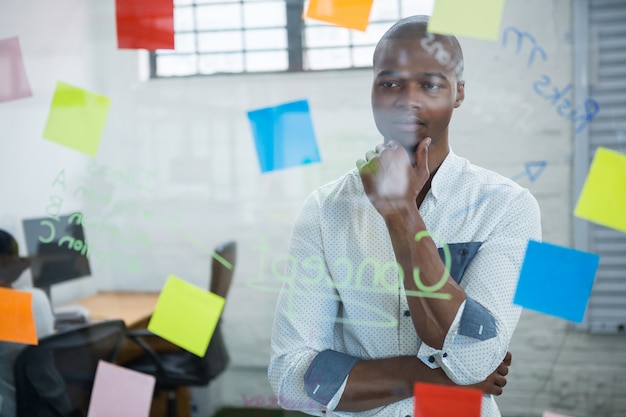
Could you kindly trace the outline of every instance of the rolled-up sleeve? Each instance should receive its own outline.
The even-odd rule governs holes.
[[[528,240],[541,240],[541,230],[539,209],[535,199],[527,190],[523,190],[513,200],[498,225],[483,243],[464,273],[460,285],[465,290],[466,299],[461,305],[446,336],[442,349],[436,349],[422,342],[417,355],[424,363],[432,368],[441,367],[456,384],[467,385],[482,381],[495,370],[502,361],[506,353],[514,330],[517,325],[522,309],[512,303]]]
[[[271,339],[272,353],[268,370],[269,381],[282,408],[298,410],[314,415],[319,415],[336,406],[339,391],[343,389],[347,373],[355,363],[355,359],[331,350],[333,330],[338,312],[340,298],[331,280],[324,260],[319,222],[319,204],[315,194],[307,199],[296,220],[290,246],[290,255],[286,261],[282,287],[277,302]],[[335,366],[337,373],[328,372],[328,366]]]

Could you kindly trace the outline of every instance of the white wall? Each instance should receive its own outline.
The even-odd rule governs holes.
[[[55,287],[52,294],[55,302],[68,301],[101,289],[158,290],[171,272],[198,285],[207,286],[211,247],[227,239],[238,240],[239,250],[235,280],[224,314],[224,330],[233,361],[230,369],[213,388],[213,401],[226,405],[242,405],[245,399],[272,396],[264,373],[269,357],[269,335],[277,292],[252,290],[246,283],[261,278],[279,285],[270,273],[270,261],[286,251],[293,219],[302,201],[313,189],[351,169],[357,159],[381,140],[372,120],[369,104],[370,70],[343,71],[305,74],[261,74],[139,81],[142,53],[116,50],[113,1],[59,0],[53,4],[36,0],[0,1],[0,38],[19,36],[34,97],[0,105],[1,170],[0,189],[4,196],[0,224],[21,238],[21,218],[44,215],[51,195],[63,196],[63,213],[81,209],[95,224],[85,229],[90,244],[100,248],[99,256],[92,256],[93,277]],[[455,152],[510,177],[522,171],[527,161],[546,160],[549,166],[534,184],[523,178],[520,183],[530,188],[541,206],[544,240],[563,245],[571,244],[571,178],[572,125],[557,115],[556,106],[533,91],[533,84],[547,74],[555,86],[562,88],[572,81],[571,2],[560,0],[508,0],[502,27],[514,26],[532,34],[547,54],[528,68],[529,43],[516,54],[516,40],[511,38],[506,49],[500,43],[461,39],[466,58],[466,101],[455,115],[450,139]],[[626,348],[625,338],[607,338],[571,333],[561,355],[556,341],[566,333],[565,322],[525,312],[512,344],[514,359],[509,388],[499,402],[505,416],[537,416],[546,406],[582,417],[588,405],[580,401],[571,409],[561,381],[572,372],[584,379],[571,392],[583,392],[585,375],[613,363],[611,378],[620,379],[626,360],[607,353]],[[303,98],[308,98],[323,160],[320,164],[260,175],[246,114],[248,110]],[[94,160],[41,139],[52,94],[57,79],[110,97],[112,103],[98,155]],[[66,189],[51,185],[60,170],[66,172]],[[263,267],[257,246],[264,238],[269,249]],[[90,191],[90,199],[73,194],[79,186]],[[607,364],[592,365],[596,350]],[[112,235],[103,223],[120,230],[120,236]],[[618,416],[616,407],[601,415]]]

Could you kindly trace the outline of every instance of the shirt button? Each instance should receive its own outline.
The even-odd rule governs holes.
[[[448,354],[444,352],[442,356],[444,357],[444,358],[448,356]]]
[[[405,310],[404,312],[404,316],[407,317],[411,316],[410,315],[410,311],[409,310]]]
[[[435,361],[435,360],[434,356],[429,356],[428,360],[430,363],[434,363]]]

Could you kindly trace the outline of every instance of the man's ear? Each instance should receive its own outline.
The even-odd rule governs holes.
[[[456,100],[455,103],[454,108],[459,108],[462,103],[464,99],[465,95],[464,86],[465,88],[465,81],[458,81],[457,84]]]

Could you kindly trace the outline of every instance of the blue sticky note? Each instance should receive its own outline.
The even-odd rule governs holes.
[[[283,104],[277,106],[264,108],[248,112],[248,118],[250,122],[260,166],[263,173],[291,167],[304,165],[320,161],[320,156],[314,131],[307,99]]]
[[[542,243],[530,240],[528,244],[516,292],[513,303],[529,309],[575,322],[582,322],[599,262],[599,255],[546,243]]]

